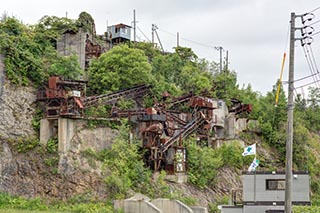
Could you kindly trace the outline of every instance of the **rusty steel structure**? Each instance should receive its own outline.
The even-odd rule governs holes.
[[[48,87],[43,91],[39,91],[37,95],[37,100],[40,101],[45,102],[45,110],[47,119],[58,119],[59,117],[78,118],[85,118],[84,114],[84,110],[90,107],[93,107],[101,105],[110,105],[114,104],[121,99],[136,98],[140,98],[149,93],[150,86],[144,85],[139,85],[128,89],[124,89],[119,91],[101,95],[97,96],[86,96],[86,87],[87,81],[77,80],[64,79],[59,77],[50,77],[48,81]]]
[[[229,112],[234,113],[237,115],[243,113],[250,113],[252,110],[252,104],[245,104],[241,103],[241,101],[237,99],[232,99],[231,102],[232,102],[232,106],[230,107]]]
[[[146,150],[144,158],[146,164],[155,171],[164,169],[168,174],[183,173],[186,171],[186,149],[181,141],[195,132],[200,139],[207,139],[215,121],[213,110],[217,108],[218,106],[217,102],[209,98],[197,96],[192,94],[188,94],[177,98],[172,99],[171,101],[165,100],[161,103],[157,103],[153,107],[145,109],[127,110],[123,110],[113,109],[112,116],[117,117],[130,117],[135,116],[138,123],[140,136],[142,140],[142,147]],[[187,109],[186,112],[182,112],[181,108]]]
[[[65,79],[58,77],[50,77],[48,80],[48,86],[45,91],[39,91],[37,95],[37,100],[45,102],[45,106],[46,118],[51,119],[56,119],[61,116],[70,117],[80,117],[83,115],[83,111],[84,107],[81,98],[85,97],[86,89],[86,85],[87,81],[75,80]]]
[[[228,111],[223,101],[195,95],[191,93],[172,99],[168,93],[163,94],[163,98],[160,102],[154,103],[153,107],[145,108],[138,108],[126,110],[121,110],[116,107],[116,103],[121,99],[132,99],[137,100],[150,93],[150,86],[144,85],[138,85],[131,88],[96,96],[86,96],[86,81],[77,81],[65,79],[57,77],[50,77],[48,81],[48,88],[44,91],[39,92],[37,100],[45,102],[46,114],[47,119],[56,119],[60,117],[75,118],[85,118],[84,113],[85,109],[102,105],[112,105],[112,107],[109,119],[128,118],[135,123],[136,137],[140,138],[142,142],[142,148],[145,150],[144,155],[145,164],[154,171],[165,170],[168,174],[183,173],[187,170],[186,149],[183,143],[184,139],[194,133],[198,141],[207,141],[222,125],[221,120],[226,119],[226,113],[230,112],[236,115],[251,112],[252,108],[251,104],[242,104],[240,101],[232,100],[233,104]]]
[[[146,165],[155,171],[164,169],[169,174],[184,173],[187,167],[186,160],[186,149],[182,142],[187,137],[194,133],[197,135],[198,140],[208,140],[208,138],[218,125],[217,113],[222,111],[215,111],[221,107],[221,100],[214,100],[210,98],[198,96],[190,93],[180,97],[174,98],[170,101],[168,99],[169,95],[165,94],[162,102],[154,104],[154,107],[143,109],[121,110],[114,108],[111,113],[113,117],[135,117],[138,124],[139,131],[139,136],[142,140],[142,147],[146,150],[144,158]],[[234,101],[230,109],[231,113],[238,114],[245,112],[250,113],[252,109],[251,104],[244,104]]]

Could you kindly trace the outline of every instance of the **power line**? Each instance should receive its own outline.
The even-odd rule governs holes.
[[[320,20],[319,20],[317,21],[316,21],[310,24],[307,25],[310,26],[311,26],[316,24],[320,22]]]
[[[304,46],[308,46],[309,45],[305,45],[304,44],[303,49],[307,63],[313,79],[315,83],[318,80],[316,76],[317,73],[315,72],[315,68],[313,63],[311,59],[310,53],[309,50]]]
[[[150,40],[138,26],[136,26],[137,28],[141,33],[147,40],[147,41],[152,42]]]
[[[319,71],[318,68],[314,55],[312,50],[312,46],[311,45],[307,45],[307,50],[309,47],[309,60],[311,60],[314,68],[313,71],[314,73],[311,74],[318,74],[318,75],[316,75],[314,76],[314,80],[317,81],[319,80]],[[320,88],[320,84],[318,82],[317,86],[318,84],[318,88]],[[311,57],[310,55],[311,52]]]
[[[316,10],[320,9],[320,6],[308,12],[309,13],[315,12]]]
[[[319,82],[320,82],[320,80],[319,80],[316,82],[312,82],[302,85],[298,87],[295,87],[295,89],[297,89],[305,87],[316,83]]]
[[[284,53],[286,53],[289,43],[288,40],[289,42],[290,33],[289,35],[290,31],[290,24],[288,24],[288,30],[287,31],[285,44]]]
[[[214,49],[216,47],[209,45],[205,44],[195,41],[192,40],[187,38],[181,37],[180,38],[180,39],[196,44],[200,46],[202,46],[208,48]],[[176,36],[175,34],[159,28],[159,31],[166,33],[172,36],[176,37]]]
[[[314,36],[318,34],[320,34],[320,31],[317,32],[312,34],[312,36]]]
[[[318,75],[318,73],[315,73],[310,75],[294,80],[294,82],[297,82],[307,79],[316,75]],[[283,82],[283,84],[289,83],[287,82]]]

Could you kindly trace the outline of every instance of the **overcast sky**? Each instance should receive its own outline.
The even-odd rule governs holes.
[[[54,0],[49,1],[43,0],[9,0],[1,2],[0,10],[17,17],[27,24],[34,24],[45,15],[64,17],[67,13],[68,18],[77,19],[79,14],[83,11],[89,12],[95,20],[97,32],[101,34],[106,30],[106,26],[121,23],[131,25],[133,18],[133,9],[136,9],[137,24],[138,28],[137,32],[138,40],[144,40],[151,39],[151,25],[156,24],[159,28],[158,33],[165,50],[172,51],[176,43],[176,32],[180,33],[180,45],[192,48],[199,57],[219,62],[219,52],[212,47],[220,46],[229,51],[229,67],[237,72],[239,85],[251,84],[254,91],[258,91],[264,94],[272,89],[273,85],[279,77],[283,53],[287,48],[290,13],[303,14],[320,6],[320,0],[103,0]],[[310,71],[299,42],[296,42],[295,79],[310,75]],[[320,34],[316,34],[312,46],[316,61],[320,64]],[[320,9],[314,11],[315,17],[311,23],[320,19]],[[288,80],[288,59],[287,61],[283,81]],[[310,82],[314,79],[310,78],[302,82],[296,83],[296,87]],[[320,31],[320,22],[313,25],[315,32]],[[300,19],[296,19],[297,25],[301,24]]]

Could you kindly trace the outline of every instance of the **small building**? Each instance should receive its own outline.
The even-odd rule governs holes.
[[[254,172],[243,172],[243,186],[242,201],[238,203],[236,199],[233,195],[233,205],[225,205],[221,207],[221,212],[224,213],[284,213],[285,193],[285,172],[275,172],[258,171]],[[309,185],[310,179],[308,172],[293,172],[292,191],[292,201],[293,205],[310,205],[310,189]]]
[[[118,44],[123,42],[130,41],[131,39],[131,26],[130,26],[120,23],[120,24],[109,26],[108,25],[107,32],[107,40],[111,43],[111,47],[114,44]]]

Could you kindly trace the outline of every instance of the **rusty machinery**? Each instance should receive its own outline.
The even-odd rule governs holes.
[[[114,104],[118,101],[123,98],[140,98],[148,93],[149,93],[150,86],[142,85],[135,86],[128,89],[124,89],[119,91],[101,95],[95,96],[86,97],[86,87],[87,81],[77,80],[64,79],[59,77],[50,77],[48,81],[48,86],[46,90],[38,92],[37,96],[37,100],[45,103],[46,119],[58,119],[59,117],[78,118],[84,118],[84,109],[100,105],[110,105]]]
[[[186,150],[182,143],[183,139],[196,132],[198,140],[207,140],[212,130],[215,132],[218,125],[218,118],[219,111],[223,111],[221,104],[222,100],[214,100],[210,98],[197,96],[192,94],[188,94],[177,98],[172,99],[171,101],[165,100],[163,102],[155,104],[154,107],[145,109],[125,110],[121,110],[114,108],[112,112],[112,116],[117,117],[135,117],[140,127],[139,132],[142,139],[142,146],[146,150],[144,158],[147,165],[155,171],[165,169],[168,174],[178,173],[186,171]],[[234,102],[230,109],[232,113],[239,114],[243,112],[251,112],[252,108],[251,104],[242,104],[239,102]]]
[[[148,108],[125,110],[120,110],[115,107],[112,108],[111,117],[119,118],[122,117],[135,117],[139,131],[138,135],[142,140],[142,147],[146,150],[144,158],[146,165],[156,171],[164,169],[170,174],[182,172],[186,172],[186,150],[182,143],[183,139],[196,132],[198,140],[207,140],[212,130],[218,126],[216,109],[220,108],[221,101],[205,97],[197,96],[190,94],[169,100],[166,95],[161,103],[157,103],[152,107]],[[56,119],[60,117],[79,118],[84,118],[83,110],[87,108],[100,105],[113,105],[122,98],[140,98],[149,93],[150,86],[141,85],[111,93],[95,96],[86,97],[86,81],[77,81],[64,79],[57,77],[50,77],[46,91],[38,93],[38,100],[46,102],[46,115],[48,119]],[[251,105],[244,105],[237,101],[233,101],[233,106],[229,109],[236,114],[244,112],[250,112],[252,108]]]
[[[206,136],[207,139],[211,127],[214,120],[213,111],[217,106],[213,100],[209,98],[196,96],[189,94],[174,99],[170,102],[154,104],[156,106],[147,109],[129,110],[123,110],[113,109],[112,115],[116,117],[127,117],[136,116],[136,119],[140,125],[140,136],[142,139],[142,147],[146,150],[144,158],[147,165],[156,171],[165,169],[168,174],[179,173],[184,173],[186,170],[186,151],[184,146],[181,141],[193,133],[197,132],[197,135]],[[181,111],[181,104],[185,105],[185,108],[188,108],[186,113]]]

